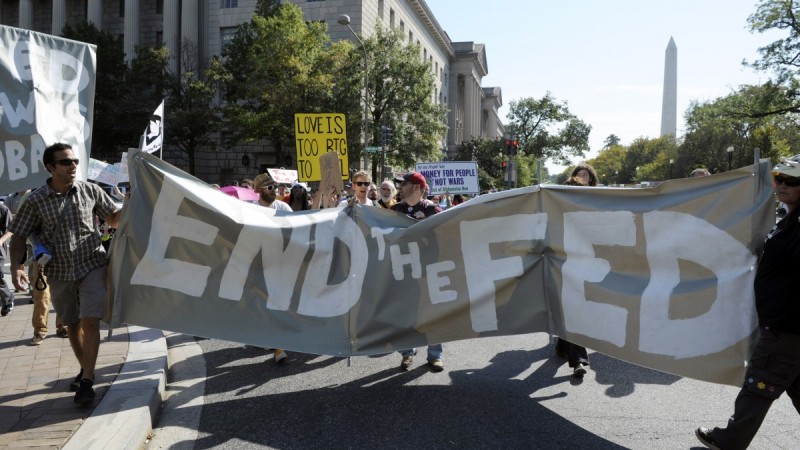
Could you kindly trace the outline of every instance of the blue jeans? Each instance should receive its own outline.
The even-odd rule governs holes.
[[[426,347],[428,352],[427,359],[429,361],[436,359],[442,359],[443,352],[443,348],[442,344],[437,344]],[[417,348],[413,348],[408,350],[404,350],[400,352],[403,357],[416,355]]]

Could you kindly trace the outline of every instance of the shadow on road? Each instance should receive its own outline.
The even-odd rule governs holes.
[[[565,361],[554,357],[550,346],[532,350],[511,350],[498,352],[485,367],[434,374],[424,365],[424,358],[407,372],[397,370],[398,354],[361,359],[351,368],[346,367],[341,358],[290,353],[290,363],[278,369],[271,360],[271,350],[232,344],[230,348],[206,349],[204,355],[207,371],[205,404],[202,411],[195,448],[227,446],[261,446],[285,449],[332,448],[600,448],[608,449],[623,448],[578,426],[544,406],[547,400],[566,397],[569,386],[559,393],[557,386],[565,383],[575,385],[581,382],[570,376],[556,374]],[[605,395],[615,397],[629,395],[639,383],[672,384],[680,378],[632,365],[596,353],[591,356],[597,382],[608,386]],[[547,389],[548,394],[537,395],[538,391]]]

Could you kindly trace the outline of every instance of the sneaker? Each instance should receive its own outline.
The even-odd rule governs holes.
[[[93,401],[95,397],[95,392],[93,388],[93,384],[92,380],[86,379],[81,379],[79,384],[79,388],[74,397],[74,402],[80,404],[87,404]]]
[[[3,305],[0,309],[0,316],[6,316],[13,310],[14,306],[14,301],[10,300],[7,304]]]
[[[437,358],[429,361],[428,364],[433,372],[440,372],[444,370],[444,368],[443,363],[441,359]]]
[[[68,331],[66,327],[57,330],[56,335],[59,337],[64,338],[68,338]]]
[[[695,430],[695,434],[697,438],[702,444],[710,449],[715,450],[721,450],[721,448],[714,440],[710,435],[711,430],[704,427],[700,427]]]
[[[411,355],[407,356],[403,356],[401,362],[400,369],[404,371],[406,371],[409,369],[413,362],[413,357],[414,356]]]
[[[36,346],[41,345],[46,336],[44,333],[39,332],[35,332],[32,338],[30,344]]]
[[[580,378],[582,378],[587,372],[583,364],[579,363],[574,367],[573,372],[573,376]]]
[[[274,362],[279,365],[282,365],[286,362],[287,356],[284,350],[280,349],[275,349],[274,354]]]
[[[70,391],[74,392],[78,391],[80,387],[80,383],[83,377],[83,369],[81,369],[79,373],[73,380],[70,384]]]

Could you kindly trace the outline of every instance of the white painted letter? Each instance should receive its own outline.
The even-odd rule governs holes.
[[[564,249],[566,253],[566,260],[562,267],[562,303],[565,329],[570,332],[580,334],[607,341],[619,347],[625,346],[627,311],[621,307],[589,301],[586,297],[584,282],[601,282],[610,271],[610,266],[607,260],[595,258],[594,245],[620,245],[635,246],[636,232],[633,213],[624,211],[614,212],[572,212],[564,214]]]
[[[470,302],[470,312],[473,330],[477,332],[498,330],[497,323],[495,293],[495,281],[503,279],[521,276],[524,269],[521,256],[511,256],[495,260],[491,259],[490,244],[502,242],[541,240],[545,237],[547,226],[547,213],[516,215],[472,221],[465,221],[460,223],[461,245],[464,262]],[[496,232],[502,229],[502,233]],[[507,254],[513,254],[510,250]]]
[[[190,296],[199,297],[203,294],[212,268],[175,259],[166,259],[165,254],[171,237],[178,237],[211,246],[217,235],[218,229],[201,221],[177,215],[178,210],[185,197],[180,187],[170,177],[165,177],[152,214],[152,222],[147,250],[133,273],[130,283],[134,284],[151,286],[178,291]]]
[[[751,268],[756,262],[756,258],[744,245],[727,233],[706,221],[684,213],[656,211],[644,214],[644,229],[647,245],[647,257],[651,272],[650,281],[642,296],[639,349],[645,352],[681,358],[695,357],[721,351],[749,336],[757,325],[753,301],[745,301],[753,296],[753,279],[755,275]],[[698,317],[674,320],[669,319],[670,299],[673,289],[680,283],[680,273],[678,263],[680,259],[696,263],[713,272],[716,278],[716,297],[710,309]]]
[[[336,219],[317,223],[315,235],[315,246],[302,289],[298,309],[299,314],[318,317],[335,317],[346,313],[359,300],[369,260],[366,238],[355,222],[345,214],[333,209]],[[334,245],[336,238],[350,249],[350,269],[347,279],[336,285],[329,285],[328,281],[333,263]]]

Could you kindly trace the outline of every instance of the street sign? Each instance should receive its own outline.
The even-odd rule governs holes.
[[[369,153],[376,153],[380,151],[380,147],[367,146],[365,150]]]

